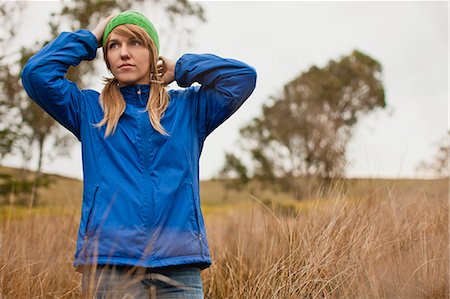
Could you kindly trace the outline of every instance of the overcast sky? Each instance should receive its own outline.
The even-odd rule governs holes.
[[[331,59],[337,59],[357,49],[378,60],[383,65],[383,80],[386,93],[387,109],[376,112],[362,120],[355,129],[348,151],[349,166],[347,172],[350,177],[416,177],[415,167],[422,160],[430,160],[436,152],[437,145],[445,136],[448,126],[448,5],[446,1],[431,2],[217,2],[198,2],[205,7],[207,23],[197,26],[192,36],[192,46],[175,50],[162,44],[162,55],[178,56],[185,52],[200,53],[212,53],[244,61],[256,68],[258,75],[256,90],[243,106],[231,118],[207,138],[201,160],[201,178],[206,179],[215,175],[223,164],[225,151],[233,151],[237,146],[240,128],[253,118],[259,115],[261,106],[269,97],[278,93],[285,84],[313,65],[322,67]],[[30,36],[45,40],[48,33],[46,24],[51,11],[56,11],[58,3],[48,2],[29,2],[22,30],[26,30],[26,42],[31,43]],[[82,178],[80,145],[73,148],[70,158],[58,159],[46,164],[45,171]],[[19,159],[12,157],[6,159],[5,164],[19,166]],[[98,83],[94,88],[102,89]]]

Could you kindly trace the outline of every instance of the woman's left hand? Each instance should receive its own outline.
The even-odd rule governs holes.
[[[176,62],[165,57],[161,56],[160,56],[158,62],[157,60],[157,65],[158,77],[162,79],[163,80],[165,85],[168,85],[174,81],[174,76],[175,66]]]

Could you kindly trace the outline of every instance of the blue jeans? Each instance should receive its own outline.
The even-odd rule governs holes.
[[[150,298],[167,299],[172,298],[203,299],[203,287],[199,268],[184,266],[177,267],[147,268],[132,267],[126,266],[98,265],[94,268],[87,266],[82,269],[82,290],[84,298],[98,298],[125,299]]]

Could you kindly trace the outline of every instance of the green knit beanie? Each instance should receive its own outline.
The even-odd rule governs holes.
[[[149,20],[149,19],[139,12],[135,11],[125,11],[112,18],[105,28],[103,36],[103,41],[102,45],[105,46],[106,42],[108,36],[114,28],[120,25],[125,24],[133,24],[138,26],[144,29],[148,33],[150,37],[153,41],[159,54],[159,39],[158,34],[153,24]]]

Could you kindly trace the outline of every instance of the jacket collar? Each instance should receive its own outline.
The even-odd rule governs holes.
[[[136,84],[138,85],[133,85],[122,87],[120,87],[120,90],[123,96],[126,103],[132,104],[141,107],[145,107],[147,104],[149,98],[150,86],[147,84]]]

